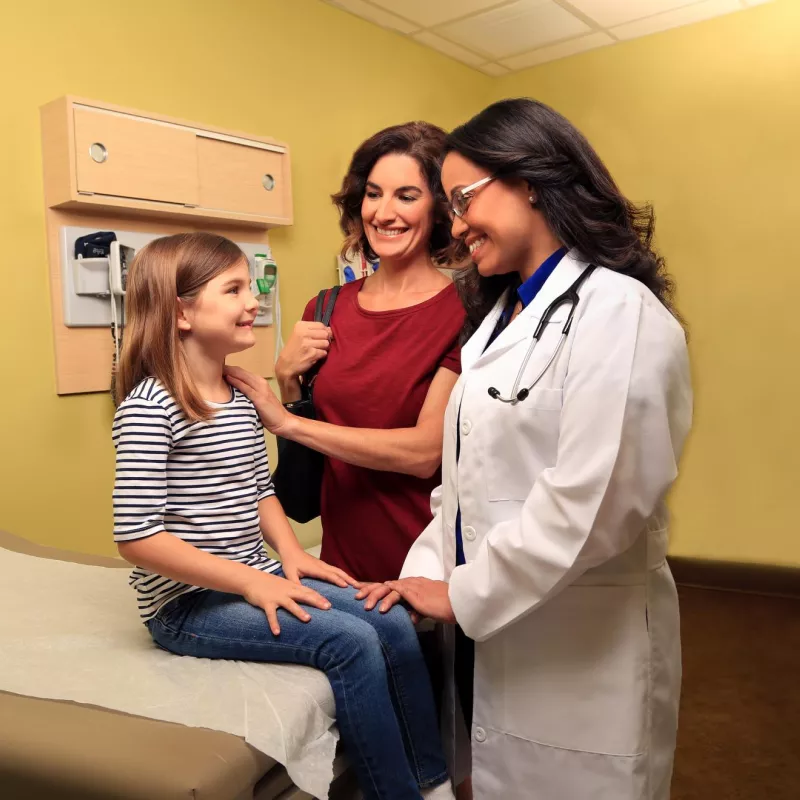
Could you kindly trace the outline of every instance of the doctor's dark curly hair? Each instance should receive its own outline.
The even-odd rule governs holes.
[[[423,176],[434,198],[433,223],[429,247],[432,260],[440,266],[449,263],[451,254],[450,220],[448,214],[449,206],[441,185],[440,176],[443,148],[447,135],[444,130],[430,123],[418,121],[394,126],[381,130],[362,143],[354,153],[340,191],[331,196],[340,213],[340,224],[345,237],[341,253],[344,257],[353,252],[362,252],[369,261],[377,258],[367,240],[361,215],[361,207],[369,175],[377,161],[384,156],[392,154],[408,155],[416,160]]]
[[[546,105],[527,97],[496,102],[448,135],[444,151],[458,153],[500,179],[523,179],[537,194],[536,208],[542,213],[555,236],[568,248],[577,248],[587,261],[633,277],[645,284],[678,319],[672,304],[673,282],[666,270],[664,259],[653,247],[655,217],[650,205],[636,206],[623,196],[600,157],[581,133],[564,117]],[[465,339],[473,333],[507,287],[518,281],[517,273],[482,277],[473,265],[457,274],[457,284],[467,312]]]

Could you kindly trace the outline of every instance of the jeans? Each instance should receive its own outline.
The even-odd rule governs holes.
[[[338,729],[366,800],[420,800],[420,789],[443,784],[448,777],[438,728],[431,683],[414,628],[406,609],[396,605],[388,614],[365,610],[351,588],[344,589],[316,580],[306,579],[302,582],[331,601],[332,609],[325,611],[307,607],[312,619],[306,624],[282,609],[278,610],[281,632],[277,638],[271,632],[264,612],[237,595],[205,590],[181,596],[163,606],[147,626],[156,644],[169,651],[184,656],[302,664],[324,671],[334,692]]]

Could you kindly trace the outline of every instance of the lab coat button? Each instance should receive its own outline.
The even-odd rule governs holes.
[[[466,526],[463,530],[463,534],[464,538],[468,541],[474,541],[476,537],[476,532],[474,528],[470,526]]]
[[[474,738],[476,742],[481,743],[485,742],[487,737],[486,732],[483,728],[477,727],[474,733]]]
[[[465,436],[469,434],[472,428],[472,423],[466,419],[461,422],[461,433]]]

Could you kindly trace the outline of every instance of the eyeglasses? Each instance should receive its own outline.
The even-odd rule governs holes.
[[[454,216],[460,218],[466,213],[477,189],[487,185],[495,179],[495,176],[488,176],[462,189],[457,189],[453,191],[451,198],[451,211]]]

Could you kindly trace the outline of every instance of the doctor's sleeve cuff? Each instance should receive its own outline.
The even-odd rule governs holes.
[[[468,637],[476,641],[484,641],[490,637],[491,633],[481,627],[482,605],[479,599],[471,588],[470,577],[470,564],[455,567],[449,582],[449,598],[457,623]]]
[[[441,512],[440,510],[412,546],[406,558],[399,578],[416,577],[422,577],[439,581],[444,580],[443,547],[443,529]]]

